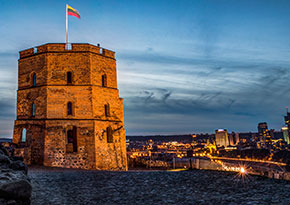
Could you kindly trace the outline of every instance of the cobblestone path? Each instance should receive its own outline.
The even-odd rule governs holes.
[[[160,171],[138,171],[120,172],[88,171],[52,168],[29,168],[29,174],[33,187],[32,203],[37,205],[42,204],[98,204],[290,204],[290,181],[286,181],[270,179],[254,176],[249,176],[243,179],[234,173],[200,170],[176,172]]]

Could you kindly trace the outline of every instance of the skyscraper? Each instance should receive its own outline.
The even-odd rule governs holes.
[[[287,126],[283,126],[285,127],[282,127],[282,129],[284,140],[287,144],[290,144],[289,135],[289,131]]]
[[[262,122],[258,124],[258,132],[260,140],[261,147],[264,148],[270,148],[271,144],[271,136],[266,122]]]
[[[289,134],[290,130],[290,113],[288,111],[288,106],[287,108],[287,112],[286,112],[287,114],[284,118],[286,127],[284,127],[282,128],[284,139],[287,143],[288,144],[290,144],[289,140],[290,132]]]

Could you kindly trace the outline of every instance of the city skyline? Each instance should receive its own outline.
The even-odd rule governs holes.
[[[76,1],[51,1],[47,2],[25,1],[0,1],[0,30],[1,34],[0,67],[0,137],[11,137],[16,108],[17,69],[18,51],[49,42],[65,42],[65,4],[67,3],[80,12],[82,19],[70,18],[70,43],[89,42],[116,51],[119,95],[124,98],[125,123],[127,135],[171,134],[196,133],[212,133],[219,128],[241,132],[256,131],[259,122],[267,122],[270,128],[280,130],[284,124],[285,106],[290,104],[290,90],[286,85],[290,78],[289,68],[290,64],[290,3],[286,1],[256,1],[183,1],[105,1],[86,1],[86,4]]]

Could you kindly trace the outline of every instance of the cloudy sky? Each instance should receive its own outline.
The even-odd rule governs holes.
[[[86,42],[94,44],[100,43],[104,47],[116,51],[118,78],[120,96],[124,98],[125,123],[127,135],[163,134],[213,132],[218,128],[225,128],[231,131],[256,131],[257,124],[264,121],[268,122],[269,127],[279,130],[283,124],[283,118],[286,106],[290,105],[290,13],[290,1],[276,0],[135,0],[106,0],[78,1],[0,0],[0,137],[11,137],[16,106],[17,72],[18,51],[49,42],[65,42],[65,4],[67,3],[81,13],[81,20],[70,16],[70,42],[74,43]]]

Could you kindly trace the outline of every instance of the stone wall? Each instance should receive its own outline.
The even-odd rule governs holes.
[[[112,122],[104,121],[102,122],[98,122],[94,124],[95,132],[95,149],[99,151],[96,152],[96,167],[103,170],[109,169],[110,170],[127,170],[127,166],[126,145],[126,138],[125,133],[124,124],[119,122]],[[107,126],[111,126],[113,131],[113,143],[107,143],[107,137],[106,131],[104,128],[109,127]]]
[[[44,138],[45,124],[43,120],[16,120],[14,126],[13,143],[17,144],[19,149],[20,149],[19,154],[17,154],[18,150],[16,148],[16,156],[20,156],[24,157],[24,162],[28,164],[36,164],[40,165],[43,164],[44,148]],[[27,131],[26,134],[26,141],[22,143],[22,131],[25,127]]]
[[[92,88],[89,86],[49,86],[47,89],[47,118],[54,119],[93,119],[92,104]],[[73,115],[67,115],[67,105],[68,101],[72,103],[72,107]]]
[[[118,97],[118,90],[109,88],[93,87],[92,94],[93,92],[93,99],[92,97],[93,107],[93,114],[95,119],[106,120],[117,121],[122,122],[124,118],[123,111],[123,99]],[[104,105],[107,105],[105,104],[109,104],[110,110],[110,116],[105,116],[105,112]]]
[[[46,55],[47,67],[48,71],[47,82],[48,85],[67,85],[67,78],[66,73],[68,72],[72,72],[72,79],[73,85],[89,85],[91,84],[90,79],[91,74],[90,69],[91,65],[90,64],[90,57],[89,53],[82,53],[67,52],[63,53],[49,53]]]
[[[94,122],[91,120],[65,120],[67,121],[59,120],[50,120],[52,121],[47,121],[46,125],[45,146],[44,165],[47,166],[73,168],[96,169],[95,162],[95,155],[94,132]],[[66,131],[69,126],[77,126],[77,143],[78,151],[74,153],[68,152],[67,147]]]
[[[93,53],[93,54],[90,55],[91,71],[91,83],[98,86],[102,86],[102,75],[106,74],[107,76],[107,87],[117,89],[117,84],[116,65],[116,60],[108,57],[105,58],[99,55],[97,55]]]
[[[45,119],[47,115],[47,109],[46,105],[47,99],[47,89],[44,87],[37,87],[30,89],[18,90],[17,93],[17,119]],[[35,116],[32,116],[32,105],[35,104]]]
[[[18,65],[18,88],[21,89],[30,88],[32,85],[32,77],[33,73],[36,73],[37,77],[37,86],[39,86],[46,85],[47,81],[47,68],[46,59],[47,59],[45,54],[40,54],[42,55],[35,55],[32,57],[21,59],[19,60]]]
[[[209,160],[202,159],[196,158],[186,158],[178,159],[180,158],[175,158],[172,163],[172,167],[175,168],[187,168],[200,169],[217,170],[221,170],[222,168],[223,167],[219,164],[213,161]]]

